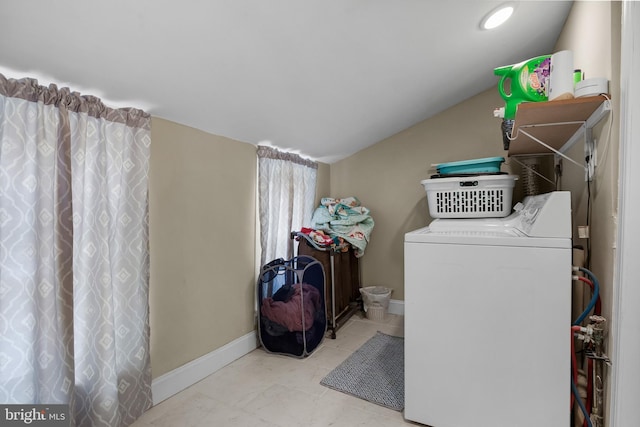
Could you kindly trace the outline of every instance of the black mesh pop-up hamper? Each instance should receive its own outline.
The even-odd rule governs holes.
[[[277,259],[263,266],[257,284],[258,310],[258,332],[260,343],[266,351],[298,357],[307,357],[318,347],[325,335],[327,324],[325,294],[325,279],[323,265],[311,256],[298,256],[289,260]]]

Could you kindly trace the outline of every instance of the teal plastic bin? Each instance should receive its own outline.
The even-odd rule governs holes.
[[[500,172],[501,166],[505,160],[504,157],[491,157],[489,158],[485,158],[466,160],[446,163],[438,164],[437,169],[438,173],[442,175],[462,174],[483,173],[496,173]]]

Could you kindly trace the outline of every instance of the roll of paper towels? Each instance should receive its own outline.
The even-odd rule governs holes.
[[[574,80],[573,76],[574,72],[573,59],[573,52],[569,50],[563,50],[551,55],[550,66],[549,87],[548,98],[550,101],[556,99],[568,99],[574,97]]]

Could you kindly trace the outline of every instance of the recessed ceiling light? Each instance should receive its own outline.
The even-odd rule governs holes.
[[[491,12],[485,16],[481,23],[481,29],[492,29],[497,27],[501,25],[508,20],[513,13],[514,7],[508,4],[504,4]]]

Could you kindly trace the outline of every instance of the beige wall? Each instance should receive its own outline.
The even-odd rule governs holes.
[[[331,165],[331,189],[333,197],[357,196],[362,204],[370,209],[375,225],[370,242],[362,259],[362,277],[364,286],[379,285],[393,288],[392,299],[404,300],[403,253],[403,240],[406,232],[428,225],[430,221],[425,191],[419,181],[429,178],[434,172],[430,164],[468,159],[499,156],[506,156],[503,149],[500,131],[501,121],[493,117],[493,109],[504,104],[496,89],[491,89],[395,135],[346,159]]]
[[[556,44],[556,50],[570,49],[574,55],[574,66],[583,70],[586,78],[595,77],[606,77],[609,81],[609,92],[612,97],[612,113],[595,128],[593,134],[596,139],[598,157],[595,177],[591,184],[592,204],[592,220],[590,225],[591,245],[591,263],[589,267],[598,277],[601,287],[603,315],[610,319],[611,315],[614,252],[617,228],[619,122],[618,117],[620,93],[619,88],[620,60],[620,31],[621,7],[619,2],[606,2],[602,1],[586,2],[574,2],[569,18]],[[564,173],[562,179],[562,189],[572,191],[572,205],[574,220],[574,244],[587,245],[587,240],[578,238],[577,229],[578,225],[586,225],[586,218],[588,194],[584,171],[568,162],[564,162]],[[584,157],[584,145],[580,143],[575,145],[569,154],[572,159],[581,162]]]
[[[619,159],[619,140],[620,58],[621,6],[620,2],[575,2],[556,46],[556,50],[569,49],[574,52],[574,65],[585,72],[585,77],[606,77],[609,81],[609,92],[612,97],[612,113],[594,129],[593,134],[596,139],[598,158],[595,176],[591,184],[592,204],[592,219],[590,224],[591,246],[591,263],[588,267],[599,278],[602,313],[605,318],[612,321],[614,264],[616,247]],[[584,177],[584,172],[573,166],[565,166],[565,172],[562,181],[562,187],[572,192],[572,205],[574,217],[574,244],[588,245],[586,240],[577,238],[577,226],[586,224],[587,198],[587,188]],[[605,379],[606,401],[604,405],[606,419],[611,406],[610,397],[610,381]],[[584,153],[582,144],[577,144],[569,153],[573,159],[583,159]],[[613,336],[609,334],[606,353],[611,354]],[[588,294],[584,299],[584,305],[588,300]]]
[[[157,377],[218,348],[254,330],[255,244],[255,218],[256,150],[254,146],[209,134],[165,120],[153,118],[150,172],[150,245],[151,261],[150,284],[151,358],[153,378]]]
[[[150,178],[150,236],[151,258],[150,289],[151,351],[152,375],[156,378],[255,330],[254,293],[259,257],[259,242],[257,234],[256,193],[256,148],[252,145],[213,135],[155,117],[152,121],[152,136]],[[329,164],[319,163],[316,199],[329,194]]]

